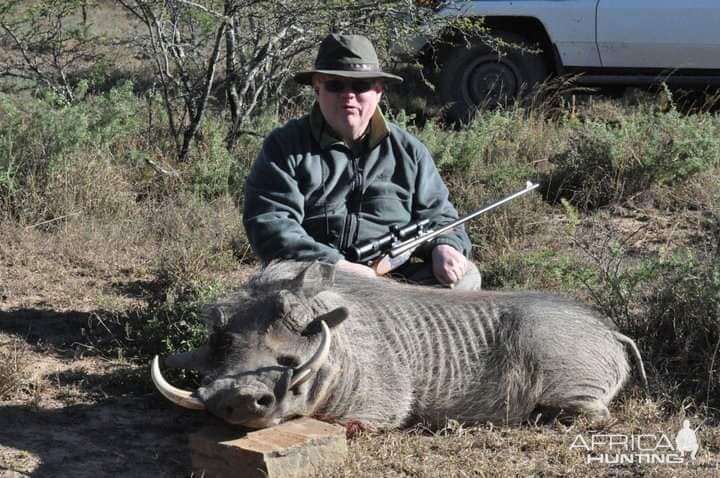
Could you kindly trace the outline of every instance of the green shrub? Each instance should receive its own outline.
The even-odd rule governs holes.
[[[196,196],[205,200],[211,200],[229,193],[229,186],[228,182],[231,174],[232,160],[230,153],[225,145],[226,129],[217,117],[207,116],[203,130],[203,141],[198,144],[192,154],[184,179],[190,189]]]
[[[89,343],[89,349],[110,357],[146,363],[153,355],[164,355],[197,348],[207,340],[208,331],[203,316],[205,306],[227,291],[221,282],[213,280],[187,282],[181,285],[164,282],[165,278],[157,277],[146,285],[151,295],[147,305],[129,310],[94,316],[89,322],[84,334],[85,341]]]
[[[560,264],[564,286],[575,287],[577,292],[586,296],[625,333],[637,341],[651,376],[656,392],[682,398],[689,396],[710,406],[720,405],[720,401],[711,393],[717,386],[718,378],[716,373],[720,340],[720,256],[717,252],[717,245],[703,250],[699,248],[680,248],[659,253],[628,251],[635,242],[633,235],[623,235],[611,231],[605,237],[575,235],[575,249],[569,261]],[[540,258],[546,270],[555,268],[553,256]]]
[[[114,144],[136,131],[138,125],[137,116],[137,100],[133,95],[131,82],[124,84],[99,97],[90,97],[86,101],[68,105],[49,95],[39,98],[13,97],[0,94],[0,108],[5,112],[0,117],[0,204],[4,214],[30,221],[45,219],[48,187],[53,188],[53,195],[57,194],[56,185],[66,182],[69,174],[82,173],[83,167],[81,163],[102,157],[104,161],[108,161]],[[88,185],[97,180],[90,173],[76,181]],[[91,167],[86,172],[98,170]],[[86,196],[92,193],[86,190]]]
[[[125,320],[132,339],[132,353],[146,358],[156,354],[163,355],[197,348],[207,341],[207,325],[202,318],[204,307],[210,302],[226,292],[224,286],[215,280],[202,283],[186,284],[182,288],[161,289],[167,285],[162,283],[162,277],[154,285],[162,290],[163,300],[153,301],[145,308],[137,311]]]
[[[529,115],[518,109],[507,111],[496,111],[480,113],[463,129],[446,129],[436,121],[427,121],[421,130],[412,124],[412,118],[400,113],[393,118],[396,122],[409,128],[429,149],[449,189],[451,200],[461,215],[468,214],[523,188],[528,180],[535,180],[540,176],[536,167],[552,148],[554,135],[546,133],[548,127],[543,119]],[[539,193],[532,193],[465,224],[474,245],[473,256],[479,261],[485,263],[498,256],[503,256],[532,232],[530,225],[544,207]]]
[[[159,205],[147,213],[148,240],[153,241],[157,252],[156,261],[150,269],[151,279],[144,284],[146,304],[130,311],[116,314],[105,321],[110,331],[97,327],[91,337],[96,348],[107,355],[139,358],[143,360],[154,354],[164,354],[196,347],[206,338],[207,330],[201,315],[204,306],[227,290],[222,274],[229,274],[237,268],[233,247],[235,238],[241,234],[240,216],[230,200],[226,197],[207,204],[189,192]]]
[[[524,184],[525,179],[532,175],[531,160],[523,150],[527,145],[518,140],[531,125],[525,124],[515,112],[501,112],[495,111],[476,115],[471,123],[461,130],[451,130],[443,129],[435,122],[427,122],[423,129],[415,132],[420,140],[427,146],[442,173],[451,178],[455,176],[470,176],[486,183],[494,192],[503,190],[507,182]]]
[[[549,158],[555,167],[552,173],[549,187],[551,199],[566,198],[581,209],[588,210],[620,202],[655,185],[672,184],[717,167],[720,163],[720,123],[713,115],[703,114],[685,116],[672,109],[666,113],[637,112],[618,116],[612,121],[590,120],[569,131],[569,137],[563,150]]]
[[[490,288],[500,288],[556,290],[570,294],[575,294],[587,284],[593,284],[597,282],[594,269],[579,260],[569,252],[561,253],[548,249],[539,249],[530,252],[514,253],[499,257],[495,261],[483,263],[483,286]]]
[[[658,264],[654,285],[643,299],[642,315],[635,318],[633,328],[646,352],[646,359],[658,373],[667,388],[676,388],[680,394],[692,396],[711,407],[717,407],[720,403],[717,392],[720,337],[720,256],[689,252],[685,254],[678,253]]]

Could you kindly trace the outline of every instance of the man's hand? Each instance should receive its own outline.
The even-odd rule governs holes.
[[[466,273],[468,262],[464,255],[451,246],[444,244],[439,244],[432,249],[432,262],[434,277],[442,284],[451,286],[460,280]]]
[[[336,264],[336,269],[342,271],[348,272],[367,277],[377,277],[377,275],[373,269],[369,267],[364,265],[351,262],[344,259],[340,259]]]

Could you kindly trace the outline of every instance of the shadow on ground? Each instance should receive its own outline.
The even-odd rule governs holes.
[[[90,311],[59,311],[37,308],[22,308],[20,309],[0,310],[0,333],[16,336],[41,353],[61,358],[76,358],[86,356],[99,356],[108,359],[119,359],[129,354],[135,356],[138,352],[134,347],[138,338],[137,331],[132,328],[125,315],[102,310]],[[132,336],[128,335],[132,331]]]
[[[23,308],[22,309],[0,310],[0,332],[11,334],[23,338],[29,345],[43,347],[51,347],[61,353],[83,338],[83,330],[87,329],[93,318],[100,316],[105,312],[56,311],[45,309]]]
[[[40,354],[29,354],[28,361],[40,356],[48,359],[28,366],[40,372],[37,378],[28,378],[11,401],[0,401],[0,477],[30,476],[35,477],[163,477],[191,475],[190,451],[188,447],[188,435],[202,426],[209,418],[208,414],[179,409],[162,398],[153,388],[146,365],[105,359],[101,353],[87,349],[87,330],[97,326],[106,312],[58,311],[28,308],[0,311],[0,333],[14,336],[25,342]],[[107,332],[109,338],[113,335],[111,326]],[[81,360],[75,360],[79,355],[86,356]]]
[[[6,472],[38,477],[157,476],[189,476],[191,468],[187,434],[198,428],[202,422],[203,414],[194,415],[182,410],[172,409],[152,398],[132,398],[113,398],[90,404],[79,404],[57,409],[39,409],[30,405],[6,406],[0,408],[0,450],[0,477]]]

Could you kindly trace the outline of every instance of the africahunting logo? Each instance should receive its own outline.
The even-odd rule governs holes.
[[[634,463],[659,464],[680,464],[689,461],[695,461],[699,446],[696,433],[700,426],[695,429],[691,428],[690,420],[684,420],[683,427],[675,436],[674,441],[665,433],[624,434],[608,433],[592,433],[587,437],[580,434],[576,435],[570,447],[571,450],[584,450],[586,454],[586,463],[615,464],[630,464]]]

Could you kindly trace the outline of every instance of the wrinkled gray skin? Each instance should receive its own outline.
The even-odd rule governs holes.
[[[297,416],[312,416],[341,423],[356,421],[371,429],[389,429],[420,421],[441,425],[447,418],[465,422],[517,423],[528,419],[534,410],[561,411],[565,414],[585,414],[592,420],[608,418],[608,404],[629,376],[625,347],[629,345],[639,360],[633,341],[614,331],[612,324],[587,306],[553,295],[537,292],[451,291],[447,289],[410,286],[384,279],[370,279],[335,271],[331,265],[284,262],[269,265],[236,294],[214,305],[209,315],[214,329],[207,350],[198,350],[191,356],[192,367],[208,373],[201,387],[195,392],[211,413],[232,423],[260,429]],[[294,368],[313,354],[321,337],[319,320],[325,320],[333,334],[328,360],[315,375],[294,390],[288,390]],[[170,366],[190,366],[187,355],[167,359]]]

